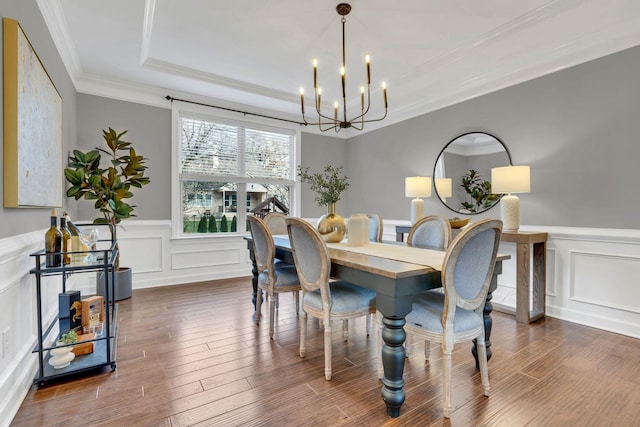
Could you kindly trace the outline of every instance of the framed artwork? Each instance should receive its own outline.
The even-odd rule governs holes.
[[[62,119],[62,99],[47,72],[17,21],[3,17],[4,126],[4,207],[61,207],[63,194]]]

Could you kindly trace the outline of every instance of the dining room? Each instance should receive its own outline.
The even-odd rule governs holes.
[[[169,2],[0,1],[3,16],[16,19],[63,101],[61,104],[60,175],[68,155],[100,145],[100,129],[127,130],[137,152],[147,155],[149,185],[135,193],[135,217],[122,222],[117,238],[121,260],[132,271],[132,293],[118,302],[117,369],[40,387],[33,383],[38,370],[37,289],[30,254],[41,250],[52,206],[9,207],[5,202],[0,223],[0,425],[443,425],[443,355],[441,345],[432,345],[426,362],[422,338],[410,339],[406,348],[392,307],[407,306],[407,295],[380,294],[386,315],[378,319],[394,332],[379,334],[375,315],[370,320],[369,337],[365,318],[350,320],[348,341],[337,323],[331,334],[333,368],[330,381],[325,380],[325,330],[317,320],[306,320],[306,354],[300,357],[301,315],[290,295],[282,295],[269,330],[270,300],[261,305],[262,322],[255,324],[255,268],[250,249],[249,217],[284,211],[315,226],[329,212],[298,168],[321,173],[326,167],[340,168],[350,183],[333,207],[346,220],[366,213],[380,216],[380,244],[408,248],[409,231],[422,216],[467,222],[452,231],[452,241],[467,227],[517,211],[517,227],[502,230],[499,269],[490,294],[491,357],[488,363],[491,391],[487,399],[470,344],[456,345],[453,352],[451,423],[461,425],[629,424],[640,422],[636,353],[640,336],[640,295],[637,286],[640,232],[634,223],[640,206],[635,194],[640,87],[639,6],[626,2],[522,2],[488,15],[479,5],[468,5],[468,13],[488,26],[467,28],[467,36],[438,56],[386,49],[397,56],[392,61],[373,54],[369,65],[347,52],[349,80],[355,84],[356,65],[365,78],[371,69],[371,93],[354,91],[352,102],[338,105],[338,119],[329,103],[329,86],[341,87],[338,73],[333,81],[319,64],[318,80],[328,85],[317,99],[309,47],[328,37],[330,56],[340,54],[341,11],[334,5],[315,5],[296,25],[267,7],[248,8],[245,15],[225,4],[208,16],[213,21],[185,26],[183,35],[170,24],[194,5],[185,1],[183,9]],[[206,42],[216,55],[189,55],[179,48],[172,62],[161,55],[168,42],[193,33],[185,29],[247,28],[242,23],[255,16],[265,40],[247,35],[223,44],[222,39]],[[275,63],[273,46],[305,45],[286,56],[302,62],[265,85],[240,75],[255,76],[257,67],[243,56],[244,65],[229,66],[227,53],[241,51],[234,43],[246,43]],[[360,1],[346,14],[347,36],[359,48],[362,39],[376,40],[369,26],[395,15],[382,7],[368,8]],[[236,163],[227,151],[199,163],[179,161],[201,150],[190,142],[207,141],[210,154],[220,140],[251,148],[238,171],[224,169]],[[93,221],[96,204],[66,196],[65,186],[56,207],[73,219]],[[417,32],[444,15],[426,5],[397,6]],[[527,167],[528,186],[501,189],[491,171],[503,167]],[[45,279],[44,319],[57,321],[59,281]],[[87,297],[96,293],[96,276],[69,274],[67,285]],[[170,78],[163,83],[121,78],[131,57],[137,71]],[[364,130],[346,111],[359,112],[361,93],[373,106]],[[382,387],[404,396],[397,418],[388,410]],[[335,263],[334,272],[359,281],[362,268]],[[312,122],[316,104],[334,127],[328,133]],[[392,369],[386,385],[378,373],[382,348]],[[306,36],[293,39],[288,32],[275,42],[270,31],[286,28]],[[425,189],[408,185],[407,178],[431,179]],[[196,60],[209,61],[205,71],[186,66]],[[266,80],[271,62],[264,62],[259,74]],[[302,81],[307,85],[304,97],[296,86]],[[511,43],[519,33],[528,43]],[[221,97],[236,92],[246,95],[233,99]],[[111,31],[113,21],[121,27],[121,33]],[[207,133],[221,138],[197,139]]]

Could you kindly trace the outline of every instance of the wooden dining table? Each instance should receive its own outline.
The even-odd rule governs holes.
[[[331,277],[352,282],[360,286],[376,291],[376,305],[383,317],[383,330],[381,335],[384,342],[382,350],[382,360],[384,371],[382,379],[382,396],[389,416],[398,417],[405,397],[403,373],[405,360],[404,342],[406,337],[404,329],[406,315],[411,312],[413,296],[421,292],[441,287],[441,268],[446,252],[388,243],[372,243],[353,248],[344,243],[328,243],[327,247],[331,262]],[[498,255],[491,284],[483,312],[485,324],[485,343],[487,350],[487,357],[491,358],[491,304],[492,292],[497,288],[497,275],[501,273],[503,260],[509,259],[509,255]],[[277,259],[293,264],[294,260],[288,236],[277,234],[274,238]],[[257,284],[258,272],[256,268],[251,236],[247,240],[253,267],[253,302],[257,296]],[[478,365],[475,342],[472,351]]]

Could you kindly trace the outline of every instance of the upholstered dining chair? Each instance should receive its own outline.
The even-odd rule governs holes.
[[[446,250],[451,242],[451,238],[452,234],[449,222],[446,218],[438,216],[428,216],[420,219],[412,226],[408,234],[407,241],[407,245],[409,246],[440,250]]]
[[[287,215],[279,212],[271,212],[264,217],[264,222],[272,235],[287,235],[287,230],[286,221]],[[279,264],[285,262],[277,258],[276,257],[275,262],[277,267],[281,267]],[[276,309],[278,302],[276,299]]]
[[[446,251],[451,242],[452,236],[451,226],[449,222],[446,218],[438,216],[429,216],[419,219],[411,228],[407,237],[407,245],[409,246]],[[408,357],[410,353],[412,337],[408,334],[404,346]],[[425,352],[428,352],[429,343],[425,341]],[[428,292],[441,292],[440,288]],[[378,315],[378,323],[381,323],[381,317]]]
[[[426,341],[441,343],[443,355],[442,372],[443,396],[443,416],[449,419],[452,408],[451,397],[451,356],[455,344],[476,339],[481,380],[484,395],[488,397],[490,390],[484,328],[483,310],[492,278],[502,230],[502,221],[494,219],[484,219],[476,222],[460,233],[448,249],[442,265],[442,283],[445,293],[429,292],[421,293],[414,298],[412,311],[407,315],[405,328],[411,335],[423,337]],[[425,359],[429,358],[428,347],[425,347]]]
[[[369,229],[369,241],[374,242],[382,242],[383,230],[383,221],[381,216],[377,214],[366,214],[369,219],[370,226]]]
[[[328,254],[326,245],[319,233],[310,223],[298,218],[288,218],[287,223],[291,246],[303,294],[302,301],[302,310],[300,326],[300,344],[299,351],[300,357],[305,357],[307,314],[322,321],[324,333],[325,375],[326,380],[331,380],[332,374],[332,320],[343,320],[343,339],[348,340],[348,320],[364,316],[368,319],[370,314],[375,313],[376,309],[375,301],[376,293],[372,291],[343,280],[329,280],[330,268],[330,258]],[[369,331],[367,322],[367,335]]]
[[[287,228],[286,221],[287,215],[279,212],[271,212],[265,216],[264,221],[272,235],[287,235]]]
[[[254,249],[255,260],[258,273],[258,289],[265,292],[269,303],[269,334],[272,339],[274,334],[275,310],[278,303],[278,299],[279,293],[292,292],[296,303],[296,312],[299,313],[299,292],[301,288],[295,265],[284,263],[275,263],[275,246],[272,234],[264,222],[260,218],[253,216],[248,216]],[[256,298],[255,320],[257,325],[259,324],[261,315],[261,307],[262,299],[260,294]]]

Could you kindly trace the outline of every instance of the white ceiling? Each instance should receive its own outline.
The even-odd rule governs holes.
[[[304,86],[308,95],[313,84],[311,58],[318,57],[318,75],[326,110],[330,110],[340,87],[341,26],[335,0],[107,0],[37,0],[43,15],[77,91],[167,107],[166,94],[226,106],[241,106],[249,110],[300,120],[299,87]],[[379,126],[393,123],[640,44],[640,0],[405,0],[401,2],[385,0],[351,0],[352,11],[346,18],[347,68],[347,97],[354,100],[348,111],[359,109],[359,88],[365,76],[364,54],[371,54],[373,116],[379,113],[382,100],[379,85],[384,80],[388,86],[389,116]]]

